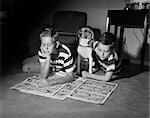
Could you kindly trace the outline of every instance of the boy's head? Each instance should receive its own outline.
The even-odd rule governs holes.
[[[91,27],[87,26],[83,26],[85,27],[81,27],[78,32],[79,42],[80,45],[84,46],[88,46],[90,41],[94,38],[94,33]]]
[[[95,50],[97,54],[100,58],[102,60],[106,59],[106,57],[107,59],[109,55],[110,55],[114,48],[114,43],[116,38],[115,38],[114,34],[107,32],[106,32],[102,34],[100,39]]]
[[[51,28],[46,28],[41,32],[40,36],[41,44],[41,49],[43,53],[47,54],[51,54],[55,45],[55,44],[57,37],[57,33]]]

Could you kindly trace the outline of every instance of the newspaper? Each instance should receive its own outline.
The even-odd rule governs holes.
[[[10,88],[10,89],[14,89],[19,91],[20,92],[32,94],[42,96],[60,100],[65,100],[66,98],[70,98],[87,102],[98,104],[104,104],[104,103],[115,89],[115,88],[119,85],[114,83],[108,82],[104,82],[90,79],[79,77],[74,81],[69,83],[52,85],[50,86],[44,86],[41,84],[43,80],[40,75],[34,75],[36,76],[29,77],[22,82]]]

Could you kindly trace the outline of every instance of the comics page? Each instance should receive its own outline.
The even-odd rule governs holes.
[[[69,94],[73,91],[85,81],[85,80],[81,79],[83,80],[77,79],[77,80],[70,83],[63,84],[59,84],[48,86],[44,86],[40,83],[42,83],[42,77],[41,79],[40,75],[34,75],[36,76],[28,77],[27,79],[20,83],[10,88],[11,89],[15,89],[21,91],[19,92],[34,94],[34,95],[38,95],[51,98],[62,100],[64,100],[68,94]]]
[[[27,79],[20,83],[12,87],[11,88],[11,89],[15,89],[20,91],[20,92],[33,94],[36,95],[47,97],[55,99],[63,100],[68,97],[69,98],[70,98],[87,102],[89,102],[97,104],[104,104],[104,103],[108,98],[113,91],[114,91],[118,84],[113,83],[109,82],[105,82],[89,79],[80,77],[72,82],[64,84],[60,84],[45,86],[42,85],[42,78],[39,76],[41,75],[34,75],[36,76],[28,77]]]
[[[20,83],[12,87],[11,88],[11,89],[15,89],[20,91],[20,92],[33,94],[47,97],[52,97],[54,93],[60,89],[63,85],[64,84],[60,84],[49,86],[44,86],[40,83],[42,83],[42,77],[41,79],[40,75],[34,75],[36,76],[28,77],[27,79]]]
[[[97,104],[103,104],[110,95],[114,90],[117,86],[118,85],[113,83],[107,82],[98,81],[96,80],[86,79],[86,81],[70,94],[68,97],[73,99],[80,100],[87,102],[89,102]]]

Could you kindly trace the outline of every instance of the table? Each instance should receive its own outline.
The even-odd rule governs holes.
[[[108,10],[108,12],[106,20],[106,31],[109,32],[110,32],[111,25],[114,25],[115,26],[114,30],[114,34],[117,35],[117,31],[119,26],[120,26],[119,47],[119,57],[120,55],[123,43],[123,39],[124,29],[127,28],[144,28],[144,36],[143,43],[141,51],[141,59],[140,70],[143,71],[144,60],[145,56],[145,48],[147,44],[147,38],[150,19],[149,16],[150,18],[150,10],[149,10],[143,9],[145,10]]]

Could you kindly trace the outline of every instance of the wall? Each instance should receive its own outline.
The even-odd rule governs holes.
[[[19,28],[20,28],[20,24],[23,24],[27,32],[30,47],[33,47],[29,50],[31,50],[35,49],[33,45],[36,44],[32,42],[35,40],[38,40],[38,34],[43,26],[43,24],[51,24],[52,20],[52,17],[55,12],[56,11],[63,10],[67,10],[82,11],[87,13],[88,17],[87,21],[87,25],[89,25],[93,27],[98,28],[103,32],[105,31],[105,21],[107,13],[107,10],[118,9],[123,9],[125,5],[125,4],[124,0],[40,0],[12,0],[8,0],[9,6],[10,6],[12,11],[11,12],[13,18],[15,22],[15,24],[17,23]],[[124,52],[123,56],[133,58],[134,62],[139,62],[139,53],[141,46],[143,34],[141,28],[140,30],[134,29],[127,29],[129,30],[125,30],[125,35],[124,37],[126,40],[124,47]],[[149,46],[148,44],[146,51],[146,60],[148,64],[149,62]],[[150,37],[148,41],[150,45]],[[138,34],[138,40],[137,37],[136,37]]]
[[[105,30],[105,21],[107,13],[107,10],[118,9],[123,9],[125,5],[125,4],[124,0],[64,0],[58,8],[54,10],[74,10],[86,12],[88,15],[87,25],[89,25],[93,27],[101,29],[102,32],[106,31]],[[140,50],[142,45],[143,39],[143,29],[125,29],[125,32],[124,37],[125,41],[124,48],[123,47],[124,52],[122,56],[128,58],[128,57],[132,59],[132,61],[136,63],[140,63],[139,58],[140,60]],[[149,64],[149,50],[150,38],[148,35],[148,45],[146,48],[146,54],[145,58],[146,62],[145,64]],[[46,20],[43,20],[45,23],[49,21],[49,19],[47,16],[47,14],[45,14],[45,17],[42,17]]]
[[[107,10],[110,9],[123,9],[124,5],[124,1],[122,0],[112,0],[114,1],[106,0],[63,0],[63,2],[61,2],[61,5],[57,7],[56,11],[61,10],[74,10],[86,12],[88,15],[88,17],[87,24],[94,27],[99,28],[103,31],[105,30],[105,19],[107,14]],[[47,22],[49,20],[47,17],[47,21],[45,18],[45,22]]]

